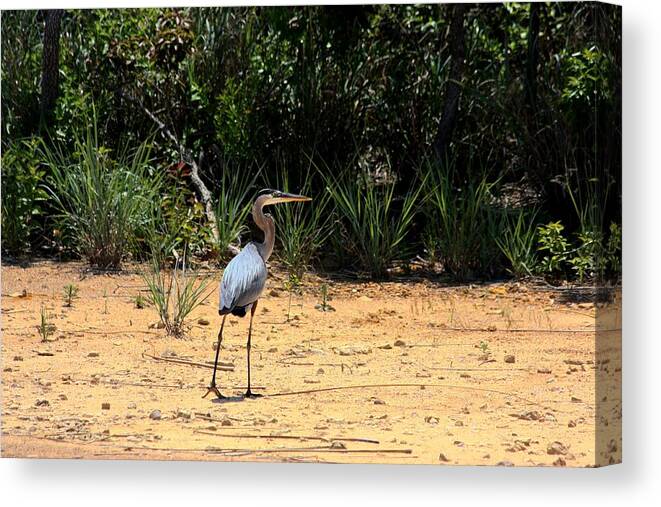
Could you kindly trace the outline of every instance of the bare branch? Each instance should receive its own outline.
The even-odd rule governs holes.
[[[186,163],[191,167],[191,181],[204,207],[207,220],[211,228],[212,234],[215,242],[219,243],[219,232],[215,214],[213,208],[211,193],[199,175],[199,169],[202,163],[204,154],[200,153],[198,165],[190,150],[183,145],[175,134],[153,113],[139,100],[122,91],[123,96],[140,107],[143,111],[157,126],[161,132],[176,145],[182,159]]]

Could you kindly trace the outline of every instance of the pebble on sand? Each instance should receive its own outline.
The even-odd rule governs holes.
[[[364,345],[354,345],[352,346],[346,346],[334,348],[334,351],[341,356],[349,356],[361,354],[368,354],[372,352],[371,348]]]
[[[160,420],[162,416],[161,411],[157,409],[151,412],[149,417],[153,420]]]
[[[185,419],[189,419],[189,421],[192,417],[192,415],[190,411],[182,409],[178,409],[177,413],[177,417],[180,418]]]
[[[568,451],[567,447],[559,441],[555,441],[548,444],[547,449],[547,454],[552,455],[566,455]]]

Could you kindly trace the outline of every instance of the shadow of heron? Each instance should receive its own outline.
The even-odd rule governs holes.
[[[216,398],[212,400],[212,403],[217,404],[222,404],[240,402],[244,401],[250,398],[246,398],[243,394],[238,396],[228,396],[222,399]]]

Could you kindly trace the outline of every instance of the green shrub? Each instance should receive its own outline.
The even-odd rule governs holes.
[[[568,261],[578,279],[582,282],[587,278],[591,278],[602,283],[609,276],[616,278],[621,274],[621,228],[615,223],[610,223],[609,234],[607,238],[599,231],[593,231],[579,232],[577,236],[579,243],[571,257]]]
[[[125,146],[116,159],[111,158],[111,153],[99,143],[95,120],[83,138],[76,137],[74,141],[74,152],[66,157],[59,147],[51,148],[44,144],[44,152],[51,169],[51,176],[48,189],[61,215],[67,237],[71,238],[73,248],[88,260],[91,265],[101,268],[118,268],[135,240],[135,232],[146,227],[153,216],[153,207],[157,205],[161,183],[161,177],[149,174],[149,145],[145,141],[135,149]]]
[[[505,214],[504,225],[503,230],[501,235],[494,238],[494,240],[509,263],[510,267],[508,271],[516,277],[532,276],[535,272],[537,268],[536,245],[537,232],[535,223],[536,211],[529,213],[522,209],[512,214]]]
[[[564,227],[560,221],[556,221],[538,227],[537,231],[538,235],[538,251],[545,253],[539,264],[540,272],[547,275],[553,275],[559,273],[565,273],[567,268],[566,264],[569,259],[571,246],[563,233]]]
[[[190,313],[207,299],[212,291],[207,291],[211,280],[205,277],[201,278],[198,272],[190,269],[186,257],[185,249],[183,257],[177,259],[173,270],[163,270],[159,262],[153,262],[151,271],[141,274],[149,289],[148,300],[157,309],[160,321],[168,334],[177,337],[182,337],[187,329],[186,320]]]
[[[203,206],[195,197],[192,190],[175,183],[170,185],[164,185],[166,192],[161,197],[158,204],[150,207],[150,216],[136,233],[137,243],[134,248],[134,253],[141,259],[147,258],[156,259],[164,266],[172,261],[177,250],[181,251],[185,244],[190,253],[199,256],[205,255],[212,243],[212,234],[206,222],[206,218]]]
[[[611,222],[609,230],[609,237],[606,244],[606,263],[607,267],[613,275],[619,276],[621,274],[622,252],[622,233],[621,226],[615,222]]]
[[[427,161],[426,167],[430,176],[426,190],[429,196],[425,210],[427,225],[423,237],[423,243],[430,258],[441,262],[446,270],[459,279],[464,279],[480,274],[488,274],[496,268],[500,252],[495,241],[500,235],[503,226],[502,211],[495,207],[493,192],[496,183],[488,181],[486,175],[471,177],[460,187],[455,186],[454,163],[436,163]]]
[[[393,261],[409,255],[412,250],[411,245],[405,241],[416,214],[423,202],[424,181],[413,183],[399,200],[395,194],[396,183],[392,182],[377,184],[367,175],[362,173],[357,176],[355,172],[345,170],[335,178],[332,171],[325,175],[327,188],[339,213],[342,222],[340,231],[345,240],[345,248],[356,256],[360,267],[375,278],[386,276]]]
[[[18,254],[29,252],[32,248],[32,241],[40,225],[38,219],[44,212],[44,202],[48,196],[41,185],[45,173],[41,168],[37,150],[39,143],[39,139],[30,139],[12,143],[2,156],[2,251]]]
[[[615,223],[611,223],[607,239],[600,231],[580,231],[576,233],[576,242],[572,243],[564,235],[564,226],[559,222],[552,222],[538,227],[538,251],[546,253],[539,263],[539,273],[553,279],[563,277],[567,279],[577,279],[581,282],[590,279],[601,283],[609,277],[618,278],[621,272],[621,227]]]
[[[332,195],[328,192],[324,192],[314,198],[312,202],[302,205],[275,206],[274,211],[278,232],[276,236],[280,246],[277,250],[277,255],[279,259],[287,268],[289,272],[298,278],[302,278],[304,270],[309,267],[312,261],[332,231],[332,223],[334,214],[332,208]],[[287,192],[291,192],[308,196],[312,196],[312,172],[308,170],[301,185],[293,189],[290,184],[287,170],[282,168],[278,177],[277,188]]]
[[[219,236],[216,248],[221,261],[231,256],[230,245],[238,246],[241,235],[246,229],[246,220],[253,204],[249,199],[255,182],[261,172],[261,167],[254,168],[240,164],[234,167],[226,160],[223,165],[222,174],[220,178],[220,190],[214,210]]]

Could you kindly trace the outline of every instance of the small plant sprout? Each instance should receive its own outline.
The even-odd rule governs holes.
[[[451,328],[453,325],[455,320],[456,306],[455,299],[451,298],[448,304],[449,309],[448,324]]]
[[[488,342],[482,341],[480,341],[479,345],[476,346],[481,350],[482,354],[479,358],[480,364],[482,364],[486,362],[492,362],[491,356],[492,354],[489,348],[489,346]]]
[[[336,310],[328,303],[328,284],[322,284],[321,289],[321,298],[322,300],[320,304],[315,305],[315,308],[321,311],[327,312]]]
[[[76,285],[72,284],[68,284],[63,288],[64,306],[68,307],[72,307],[74,300],[78,299],[78,295],[79,289]]]
[[[147,301],[145,297],[140,294],[137,294],[134,301],[135,307],[137,309],[144,309],[147,303]]]
[[[51,316],[48,312],[46,307],[42,304],[40,308],[40,323],[36,326],[42,342],[47,342],[49,338],[54,332],[56,328],[54,324],[50,322]]]
[[[502,309],[502,313],[503,317],[505,320],[507,325],[507,329],[510,330],[512,327],[513,319],[514,321],[512,314],[513,312],[511,307],[507,306]]]

